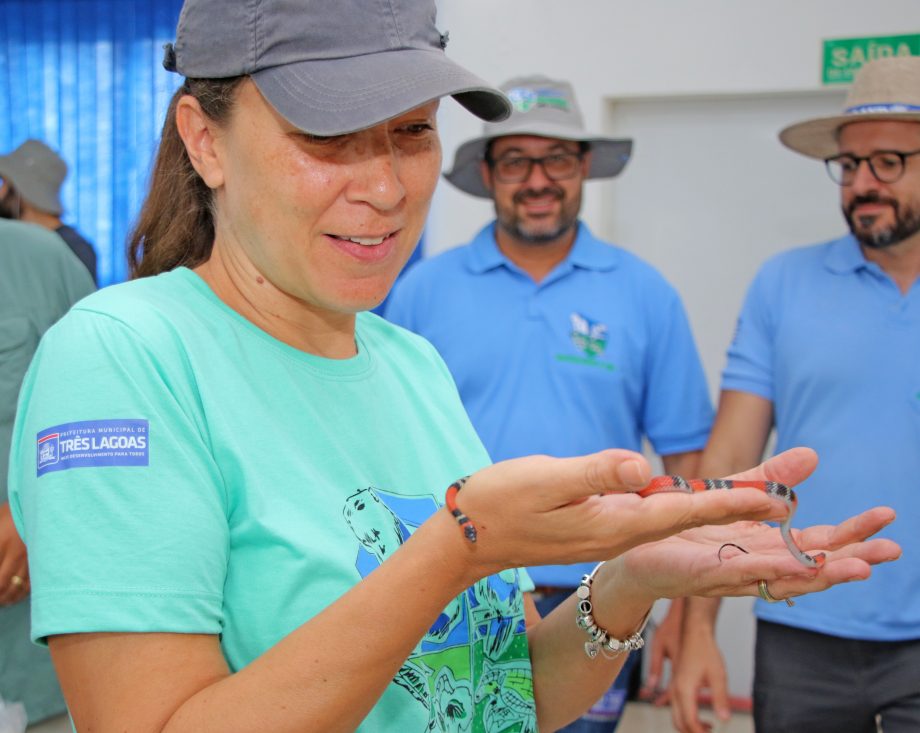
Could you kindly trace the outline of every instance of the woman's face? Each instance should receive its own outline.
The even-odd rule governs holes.
[[[383,300],[419,239],[440,170],[441,152],[436,127],[437,100],[369,129],[340,136],[320,138],[303,133],[280,116],[263,98],[253,82],[242,82],[233,114],[225,125],[215,131],[213,144],[220,171],[215,191],[215,246],[236,271],[275,288],[313,310],[352,313],[373,307]]]

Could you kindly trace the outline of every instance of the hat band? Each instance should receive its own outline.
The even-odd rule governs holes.
[[[890,113],[920,112],[920,105],[914,105],[898,103],[888,104],[869,104],[850,107],[845,110],[844,114],[867,114]]]

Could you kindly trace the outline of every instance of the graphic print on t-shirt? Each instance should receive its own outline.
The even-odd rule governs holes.
[[[536,725],[532,678],[523,615],[523,602],[517,569],[512,569],[484,579],[454,599],[440,615],[393,680],[416,702],[426,709],[429,721],[424,733],[535,733]],[[407,496],[369,486],[347,497],[343,513],[344,520],[357,541],[355,567],[363,578],[394,552],[440,506],[433,497]]]

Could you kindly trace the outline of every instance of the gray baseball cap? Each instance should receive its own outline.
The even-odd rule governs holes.
[[[59,216],[63,211],[60,196],[60,191],[68,170],[65,161],[54,151],[43,142],[35,139],[29,139],[7,155],[0,156],[0,176],[12,185],[25,201],[35,208],[48,213]]]
[[[164,67],[190,78],[224,78],[248,74],[271,105],[294,126],[317,135],[337,135],[364,129],[448,94],[480,118],[493,121],[504,119],[511,112],[507,98],[487,83],[447,58],[444,53],[447,37],[436,29],[434,0],[233,0],[185,0],[179,19],[175,44],[167,44]]]
[[[527,135],[589,143],[592,154],[591,165],[587,178],[606,178],[618,175],[629,160],[632,149],[632,140],[610,138],[587,133],[571,84],[539,75],[513,78],[499,87],[509,98],[512,105],[511,115],[503,121],[489,121],[484,124],[481,136],[466,142],[457,149],[452,169],[443,175],[453,184],[464,191],[478,197],[491,198],[491,194],[483,182],[480,167],[490,141],[496,138],[515,135]]]

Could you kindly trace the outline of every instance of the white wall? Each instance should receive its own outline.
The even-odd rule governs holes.
[[[842,89],[821,87],[822,40],[831,38],[920,33],[919,0],[606,0],[439,0],[439,27],[451,33],[447,54],[495,84],[522,74],[539,73],[573,82],[590,131],[634,137],[637,151],[621,178],[586,184],[583,217],[597,234],[632,250],[652,262],[682,292],[715,396],[723,355],[743,293],[758,264],[775,251],[841,234],[845,228],[836,206],[836,192],[817,164],[787,152],[776,139],[776,132],[787,123],[841,109]],[[443,181],[436,194],[426,235],[427,253],[436,253],[469,239],[492,215],[491,203],[459,192]],[[724,607],[718,631],[735,695],[750,694],[753,626],[749,600],[735,600]],[[452,101],[444,101],[439,120],[447,169],[457,145],[480,132],[479,122]]]
[[[450,32],[447,54],[495,84],[521,74],[540,73],[572,81],[590,129],[603,131],[605,101],[639,98],[697,97],[819,90],[823,39],[920,32],[920,2],[913,0],[648,0],[439,0],[439,27]],[[428,235],[429,251],[438,252],[467,239],[491,213],[490,205],[456,191],[445,183],[435,198]],[[457,144],[480,133],[478,122],[451,100],[443,102],[440,123],[447,169]],[[602,203],[596,186],[587,186],[584,218],[596,228]]]

